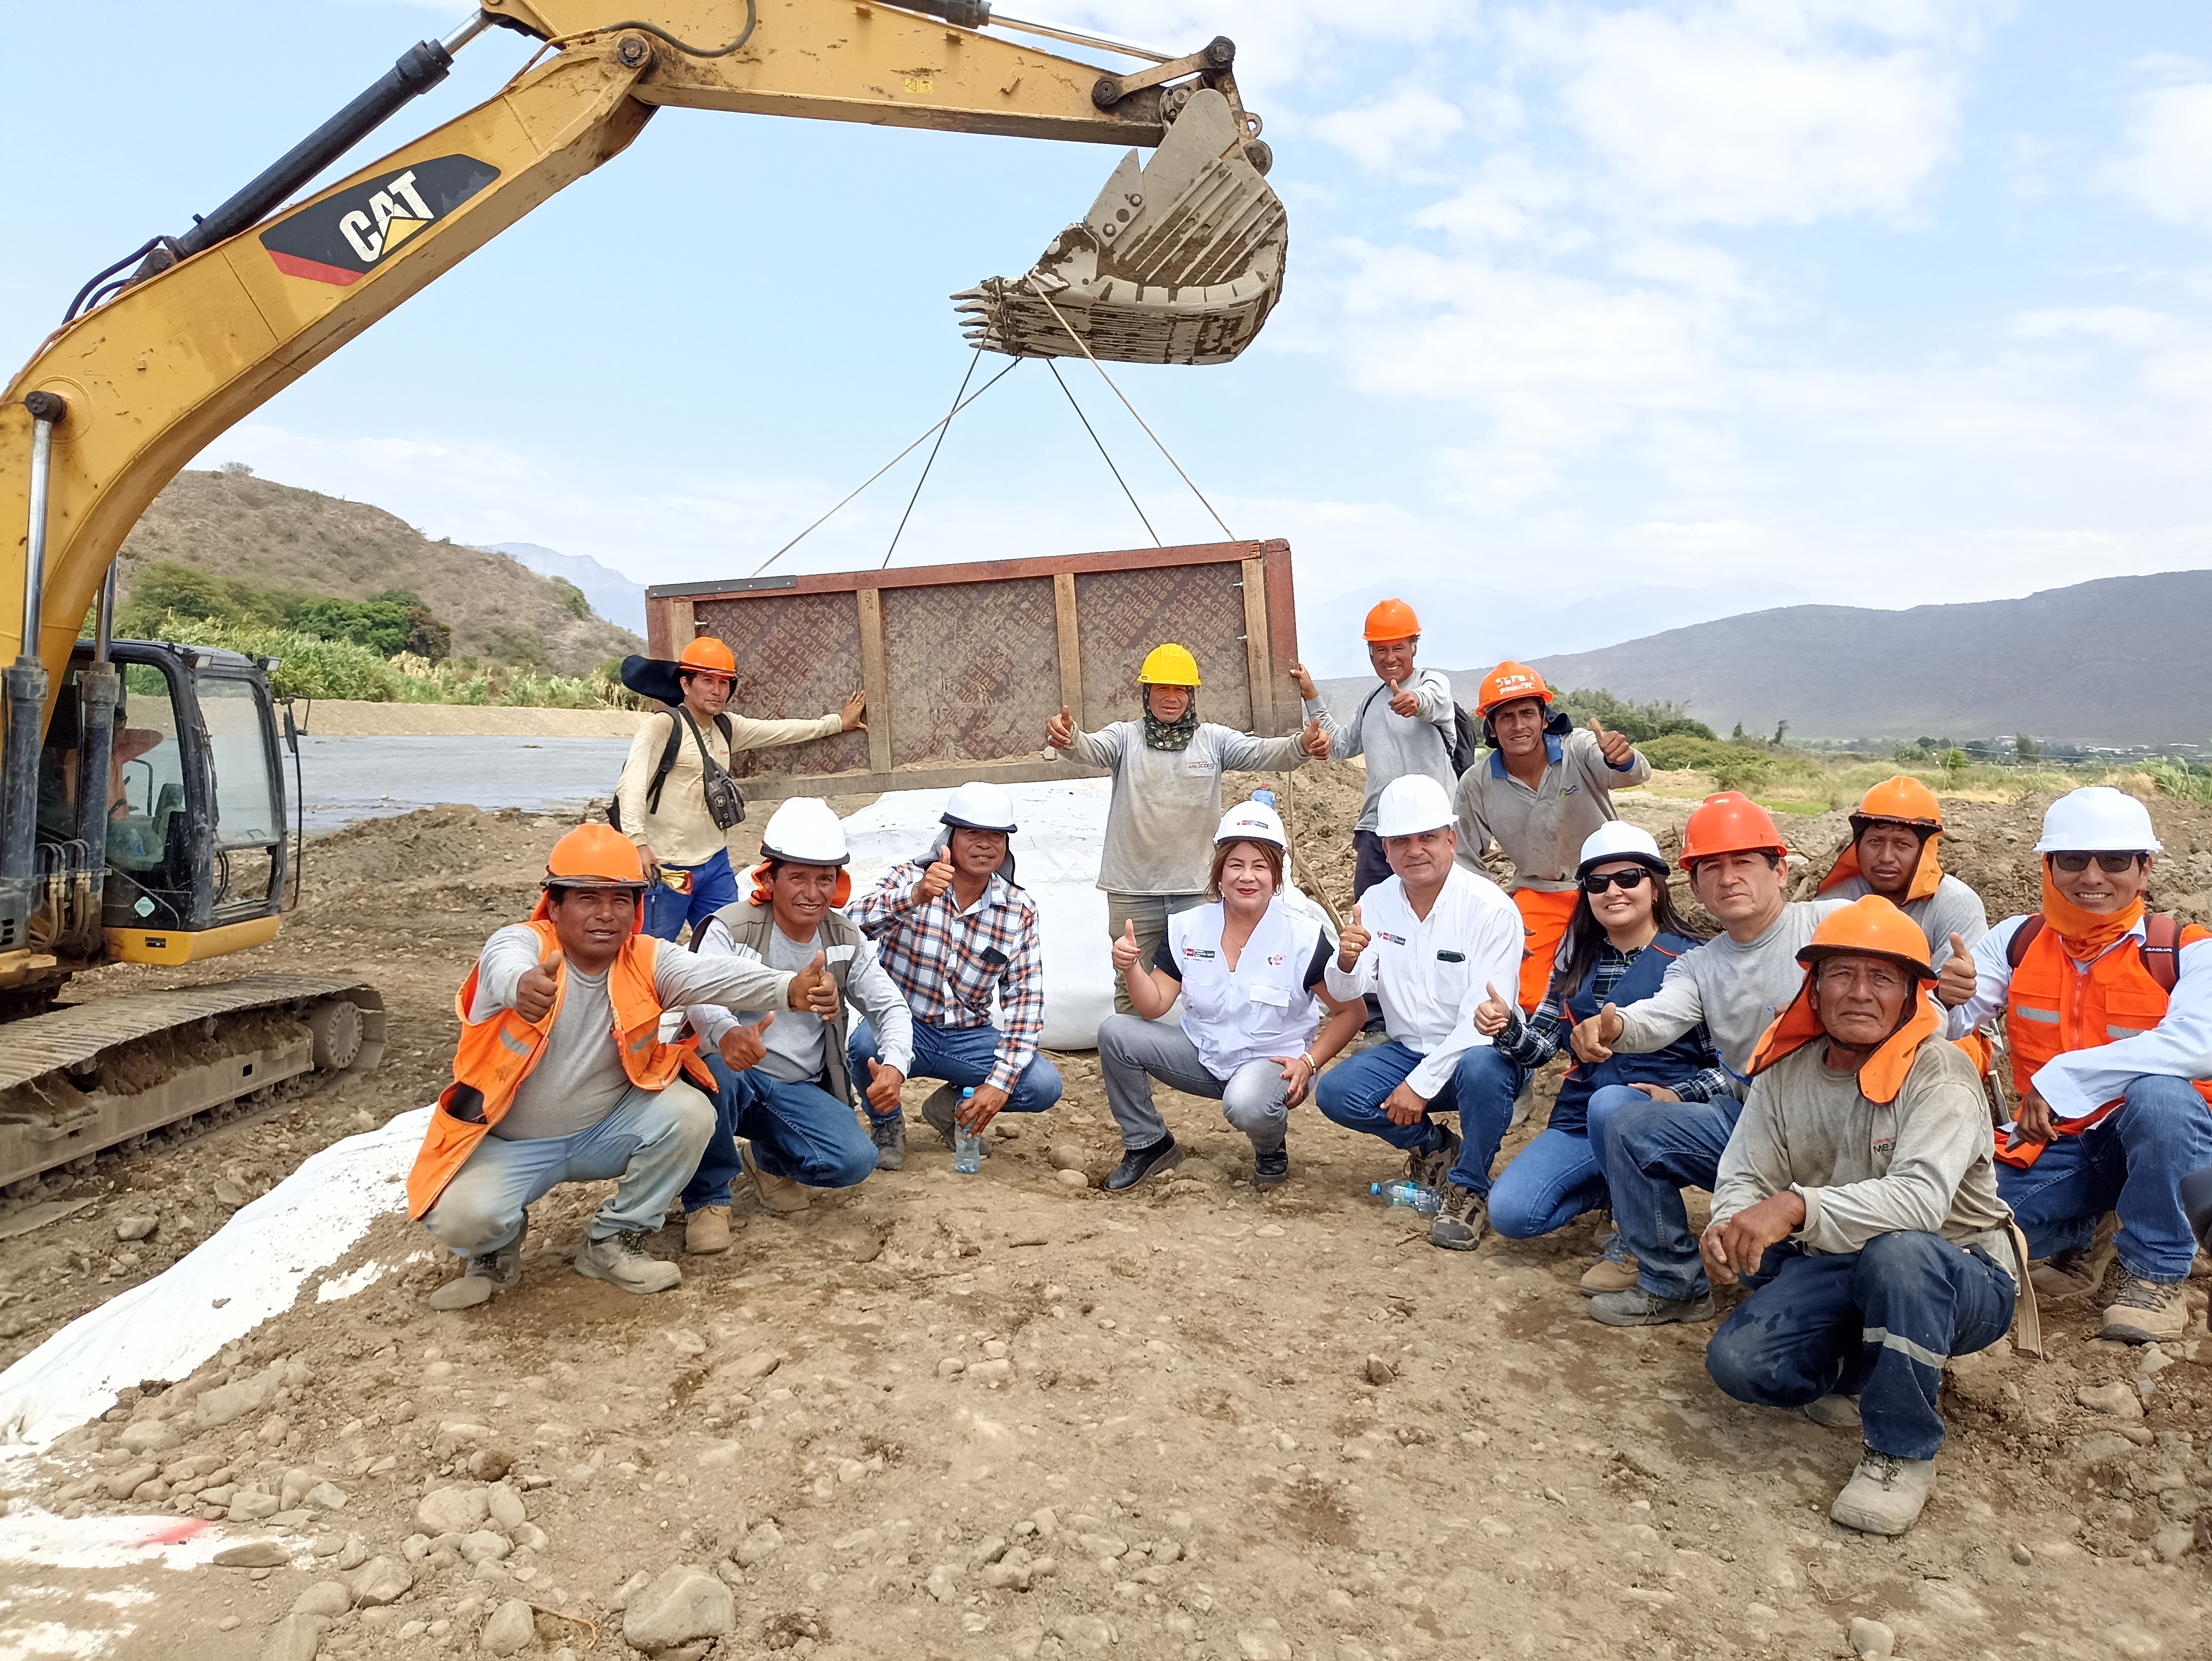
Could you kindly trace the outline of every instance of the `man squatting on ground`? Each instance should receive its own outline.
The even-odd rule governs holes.
[[[2184,1177],[2212,1160],[2212,931],[2145,913],[2145,896],[2160,846],[2142,803],[2108,787],[2089,787],[2064,795],[2047,808],[2036,851],[2044,862],[2041,910],[1999,923],[1973,949],[1971,994],[1949,1002],[1952,1036],[1971,1033],[2003,1013],[2017,1108],[2008,1144],[1996,1151],[1998,1190],[2016,1214],[2033,1254],[2064,1274],[2088,1252],[2100,1216],[2117,1209],[2122,1284],[2103,1317],[2103,1337],[2132,1344],[2177,1340],[2188,1324],[2184,1285],[2197,1250],[2180,1195]]]
[[[1522,940],[1519,915],[1492,881],[1455,863],[1452,807],[1444,788],[1423,774],[1395,779],[1382,794],[1376,821],[1393,876],[1369,889],[1358,904],[1324,979],[1328,995],[1342,1004],[1376,995],[1389,1038],[1324,1074],[1315,1097],[1324,1116],[1408,1152],[1408,1177],[1441,1192],[1443,1206],[1431,1224],[1430,1243],[1449,1250],[1474,1250],[1486,1226],[1490,1173],[1524,1076],[1473,1025],[1486,985],[1512,983],[1518,972]],[[1434,1114],[1458,1112],[1461,1134],[1433,1120]]]
[[[723,908],[693,934],[693,950],[708,959],[734,956],[795,971],[820,952],[842,997],[836,1015],[826,1019],[807,1012],[740,1018],[714,1003],[693,1007],[687,1015],[716,1084],[717,1127],[684,1195],[687,1253],[715,1253],[728,1249],[730,1183],[741,1167],[750,1176],[766,1209],[786,1214],[806,1208],[809,1189],[856,1186],[878,1167],[878,1150],[855,1116],[854,1086],[863,1084],[868,1103],[880,1112],[895,1108],[913,1050],[912,1016],[865,934],[837,909],[849,897],[848,850],[842,824],[823,800],[794,797],[779,806],[764,828],[748,898]],[[879,1045],[862,1079],[848,1065],[848,1001],[863,1010]]]
[[[1945,1426],[1936,1406],[1946,1361],[1994,1345],[2011,1327],[2025,1275],[1995,1175],[1987,1109],[1974,1062],[1942,1036],[1943,1013],[1922,989],[1936,976],[1921,929],[1885,899],[1869,895],[1823,918],[1796,958],[1806,966],[1802,989],[1758,1045],[1747,1098],[1722,1156],[1701,1256],[1713,1281],[1755,1287],[1710,1342],[1706,1365],[1717,1385],[1738,1401],[1806,1412],[1825,1425],[1863,1424],[1863,1457],[1830,1508],[1834,1521],[1864,1532],[1897,1536],[1912,1526],[1930,1493]]]
[[[482,1303],[519,1281],[528,1207],[562,1183],[620,1179],[593,1218],[574,1263],[579,1273],[644,1294],[678,1285],[681,1271],[641,1249],[694,1170],[715,1125],[712,1079],[690,1047],[661,1040],[663,1011],[702,1004],[835,1013],[839,993],[819,953],[793,974],[737,956],[703,958],[641,934],[645,873],[635,847],[611,826],[592,824],[571,830],[554,845],[532,920],[494,933],[456,1000],[464,1025],[451,1084],[441,1096],[407,1183],[410,1215],[466,1262],[464,1275],[432,1294],[433,1307],[453,1309]]]
[[[1283,771],[1328,755],[1330,743],[1317,719],[1318,701],[1309,701],[1305,728],[1301,735],[1264,739],[1198,720],[1195,703],[1201,677],[1194,654],[1179,644],[1166,642],[1147,654],[1137,677],[1142,719],[1112,723],[1095,733],[1080,732],[1065,705],[1047,726],[1047,745],[1076,762],[1110,771],[1112,785],[1097,886],[1107,893],[1109,937],[1118,940],[1133,924],[1141,960],[1148,960],[1166,938],[1168,918],[1205,903],[1212,833],[1223,812],[1222,776],[1228,770]],[[1114,997],[1117,1013],[1131,1013],[1130,994],[1117,975]]]
[[[1509,660],[1483,677],[1476,709],[1491,749],[1458,780],[1455,799],[1459,862],[1481,873],[1483,855],[1493,839],[1515,868],[1508,894],[1524,921],[1524,956],[1516,984],[1519,1007],[1532,1013],[1545,996],[1562,938],[1577,906],[1576,864],[1585,842],[1600,826],[1618,818],[1610,792],[1643,783],[1650,777],[1650,764],[1622,734],[1606,732],[1594,719],[1588,732],[1577,730],[1565,714],[1552,715],[1549,688],[1534,670]]]
[[[878,947],[883,966],[912,1012],[914,1055],[908,1075],[946,1082],[924,1103],[924,1117],[951,1146],[955,1119],[978,1134],[1001,1111],[1036,1112],[1049,1110],[1062,1096],[1063,1082],[1053,1064],[1038,1052],[1044,1006],[1041,933],[1036,906],[1017,883],[1009,840],[1016,829],[1010,797],[998,786],[972,782],[951,793],[943,817],[944,834],[923,857],[893,865],[854,906],[854,920]],[[868,1099],[869,1127],[882,1170],[902,1169],[906,1144],[904,1119],[895,1093],[887,1110]],[[848,1055],[853,1077],[871,1076],[882,1047],[869,1022],[854,1028]],[[994,994],[1005,1026],[990,1024]],[[956,1108],[962,1088],[974,1093]]]
[[[1119,1192],[1181,1164],[1182,1153],[1152,1100],[1153,1079],[1188,1093],[1222,1100],[1225,1118],[1253,1141],[1255,1186],[1272,1188],[1288,1180],[1287,1123],[1322,1066],[1359,1031],[1366,1019],[1364,1001],[1340,1004],[1321,989],[1336,945],[1318,917],[1290,909],[1282,897],[1289,840],[1273,807],[1252,800],[1229,809],[1218,825],[1207,891],[1212,902],[1172,917],[1148,964],[1133,923],[1114,944],[1113,960],[1135,1010],[1101,1023],[1097,1043],[1106,1095],[1121,1133],[1125,1156],[1102,1186]],[[1179,996],[1186,1011],[1178,1028],[1162,1023]],[[1316,1037],[1324,1005],[1332,1019]]]

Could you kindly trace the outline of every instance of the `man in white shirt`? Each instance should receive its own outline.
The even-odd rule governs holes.
[[[912,1019],[903,999],[877,958],[873,944],[835,908],[849,895],[848,852],[842,824],[823,800],[795,797],[781,805],[763,831],[763,863],[750,873],[750,895],[720,910],[700,927],[694,949],[706,961],[737,956],[775,969],[806,964],[820,952],[842,997],[836,1014],[827,1019],[805,1012],[741,1016],[713,1003],[692,1007],[687,1013],[717,1084],[717,1126],[683,1197],[688,1253],[726,1250],[731,1181],[741,1167],[750,1176],[767,1209],[790,1213],[806,1208],[808,1189],[856,1186],[878,1166],[878,1149],[854,1115],[856,1083],[878,1113],[896,1108],[912,1056]],[[878,1052],[863,1081],[850,1076],[848,1001],[861,1007],[878,1037]]]
[[[1389,1039],[1322,1075],[1316,1102],[1326,1117],[1408,1152],[1407,1177],[1442,1193],[1443,1205],[1431,1229],[1431,1244],[1450,1250],[1474,1250],[1486,1228],[1491,1171],[1524,1076],[1474,1025],[1474,1013],[1492,988],[1516,984],[1523,936],[1519,914],[1494,883],[1456,864],[1453,804],[1441,783],[1418,773],[1392,781],[1377,802],[1377,830],[1393,875],[1364,891],[1325,977],[1328,992],[1340,1002],[1377,995]],[[1461,1133],[1432,1121],[1432,1114],[1459,1113]]]

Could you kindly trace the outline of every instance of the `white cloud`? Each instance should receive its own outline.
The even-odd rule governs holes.
[[[1391,172],[1412,160],[1431,155],[1466,123],[1461,108],[1425,89],[1405,87],[1381,102],[1323,115],[1310,125],[1320,137],[1346,154],[1370,173]]]
[[[2104,186],[2164,222],[2197,228],[2212,228],[2212,82],[2199,81],[2146,89],[2136,100],[2122,151],[2102,171]]]

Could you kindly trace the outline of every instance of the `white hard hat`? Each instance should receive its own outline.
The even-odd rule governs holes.
[[[1605,822],[1584,841],[1580,852],[1577,876],[1586,874],[1596,865],[1626,860],[1638,861],[1663,874],[1669,867],[1655,839],[1647,830],[1622,820],[1615,819]]]
[[[848,863],[849,854],[842,823],[823,800],[793,797],[779,806],[762,832],[761,852],[764,857],[809,866],[841,867]]]
[[[971,782],[955,789],[950,795],[940,821],[945,825],[1011,834],[1017,830],[1010,796],[1000,787],[983,782]]]
[[[1384,838],[1408,836],[1453,825],[1456,815],[1443,786],[1427,775],[1408,774],[1394,780],[1384,788],[1378,801],[1376,835]]]
[[[2039,855],[2063,852],[2162,852],[2146,806],[2136,798],[2107,785],[2077,788],[2053,802],[2045,813],[2041,836],[2033,851]]]
[[[1214,841],[1216,846],[1238,841],[1249,841],[1273,846],[1279,850],[1288,852],[1288,841],[1279,816],[1272,806],[1257,800],[1248,800],[1232,806],[1222,818]]]

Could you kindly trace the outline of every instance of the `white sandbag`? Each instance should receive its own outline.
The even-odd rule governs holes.
[[[404,1177],[422,1143],[430,1108],[400,1114],[378,1130],[348,1138],[313,1155],[275,1189],[243,1208],[198,1248],[160,1275],[119,1294],[59,1331],[0,1375],[0,1453],[33,1451],[113,1406],[119,1389],[149,1379],[182,1380],[228,1344],[294,1305],[304,1282],[348,1252],[379,1214],[404,1208]]]

